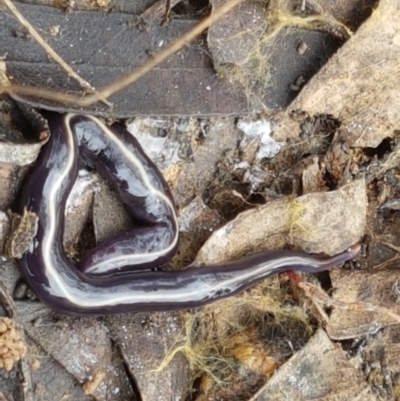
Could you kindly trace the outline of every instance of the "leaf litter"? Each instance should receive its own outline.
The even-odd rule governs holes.
[[[368,309],[366,305],[381,306],[397,315],[398,295],[396,265],[398,250],[398,210],[380,207],[399,197],[396,105],[393,98],[400,88],[394,79],[399,7],[392,2],[382,1],[369,18],[304,89],[287,110],[272,117],[254,116],[253,122],[272,121],[271,139],[286,143],[273,158],[256,157],[263,141],[246,142],[234,119],[226,118],[194,120],[178,129],[172,123],[156,129],[166,147],[174,150],[162,156],[160,166],[167,174],[181,212],[193,202],[200,209],[198,214],[186,210],[185,235],[194,234],[194,240],[187,242],[174,267],[183,267],[189,259],[200,263],[231,259],[254,251],[287,247],[301,248],[309,252],[334,254],[363,239],[368,257],[345,269],[336,269],[320,278],[306,276],[315,295],[327,291],[332,303],[327,309],[308,293],[302,291],[285,275],[271,278],[236,297],[193,311],[180,314],[144,314],[131,319],[128,315],[98,321],[72,320],[50,314],[34,319],[35,313],[26,308],[33,302],[25,300],[17,302],[27,332],[37,345],[62,366],[97,399],[127,399],[135,375],[144,375],[136,383],[143,394],[153,399],[170,394],[183,398],[191,383],[196,383],[190,399],[247,399],[260,400],[279,399],[283,394],[292,399],[392,399],[396,391],[396,339],[397,320]],[[107,345],[99,348],[103,355],[90,358],[90,338],[102,338]],[[150,349],[159,341],[161,351],[155,358]],[[98,216],[119,206],[114,200]],[[87,186],[92,197],[101,190],[96,186]],[[66,344],[59,343],[64,329],[69,333]],[[119,385],[107,384],[113,375],[121,380]],[[131,330],[133,334],[124,339],[122,334]],[[80,358],[77,352],[84,343],[83,354]],[[140,337],[148,344],[137,346]],[[75,355],[77,359],[72,364],[68,358]],[[144,136],[155,135],[151,128]],[[191,228],[190,221],[201,222]],[[180,354],[187,358],[171,358]],[[156,385],[162,379],[165,385]]]

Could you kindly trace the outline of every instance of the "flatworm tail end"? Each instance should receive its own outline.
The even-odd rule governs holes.
[[[352,259],[358,255],[360,253],[361,249],[361,245],[360,244],[356,244],[352,246],[348,249],[349,257],[348,261],[349,260]]]
[[[359,244],[355,244],[350,247],[345,251],[331,257],[325,258],[321,260],[321,272],[323,269],[326,270],[335,267],[355,258],[359,253],[361,249],[361,245]]]

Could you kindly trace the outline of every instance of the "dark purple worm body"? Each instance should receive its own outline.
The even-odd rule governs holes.
[[[86,274],[91,276],[116,274],[128,270],[132,266],[139,266],[143,268],[154,268],[168,261],[175,254],[178,243],[178,228],[174,202],[168,186],[158,169],[143,151],[136,139],[125,129],[117,124],[112,127],[105,126],[98,120],[90,117],[74,116],[69,123],[73,136],[78,139],[79,149],[79,155],[106,178],[110,182],[129,212],[141,226],[135,229],[118,234],[114,237],[108,239],[86,254],[78,263],[78,268]]]
[[[126,266],[153,267],[169,259],[176,250],[178,235],[177,223],[173,200],[163,177],[132,136],[120,126],[108,127],[95,117],[46,113],[52,136],[42,150],[36,165],[30,173],[21,192],[21,206],[38,216],[38,229],[29,251],[24,254],[20,262],[25,278],[41,300],[56,312],[73,315],[101,315],[124,312],[176,310],[202,306],[215,300],[234,295],[268,276],[288,270],[296,270],[313,273],[326,270],[353,258],[359,251],[359,246],[352,247],[347,251],[333,257],[321,258],[312,257],[302,252],[280,251],[261,252],[236,261],[177,271],[151,271],[141,270],[129,271]],[[65,204],[77,175],[79,157],[84,157],[111,182],[130,212],[143,226],[131,231],[120,234],[100,244],[80,261],[78,269],[67,257],[62,245]]]

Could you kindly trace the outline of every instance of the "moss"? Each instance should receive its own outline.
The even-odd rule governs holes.
[[[0,368],[10,371],[13,369],[15,363],[19,361],[26,353],[26,347],[22,340],[20,335],[14,326],[13,321],[8,318],[0,318]]]

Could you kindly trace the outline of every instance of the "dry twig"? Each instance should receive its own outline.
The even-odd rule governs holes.
[[[11,0],[4,0],[4,3],[7,7],[14,15],[22,25],[26,28],[29,33],[36,41],[48,54],[54,61],[58,63],[63,70],[72,78],[76,80],[84,89],[92,93],[96,92],[95,88],[90,85],[90,83],[85,80],[81,77],[64,61],[40,35],[34,28],[30,23],[19,11],[12,2]],[[98,99],[104,101],[110,106],[109,102],[101,98]]]

